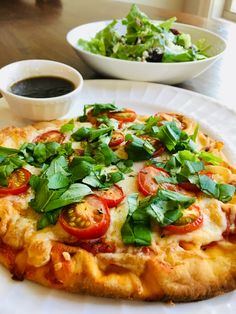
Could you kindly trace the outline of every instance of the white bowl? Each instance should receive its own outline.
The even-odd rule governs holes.
[[[81,75],[78,71],[71,67],[62,63],[48,60],[40,60],[24,60],[7,65],[0,69],[0,91],[7,102],[10,108],[16,115],[32,120],[49,120],[56,119],[65,115],[75,103],[83,84],[83,79]],[[54,76],[64,78],[70,81],[74,84],[75,88],[72,92],[61,96],[46,98],[32,98],[16,95],[12,93],[10,87],[16,82],[27,78],[36,77],[38,76]]]
[[[164,63],[154,63],[131,61],[117,59],[103,56],[91,53],[79,48],[77,43],[79,38],[89,40],[94,37],[96,33],[105,27],[105,26],[112,21],[104,21],[100,22],[95,22],[79,26],[71,30],[67,35],[67,41],[74,49],[79,56],[90,66],[95,70],[106,76],[116,78],[140,81],[149,81],[170,84],[176,84],[195,77],[201,74],[219,58],[223,53],[226,47],[226,43],[225,40],[216,34],[207,30],[194,26],[178,23],[174,23],[173,27],[182,32],[190,34],[194,44],[199,39],[204,38],[211,47],[208,52],[211,57],[201,60],[188,62]]]

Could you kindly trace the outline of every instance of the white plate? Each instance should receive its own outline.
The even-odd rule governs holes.
[[[27,281],[21,282],[16,282],[10,279],[9,272],[0,266],[0,294],[1,298],[0,307],[0,314],[25,314],[29,313],[40,314],[90,314],[94,313],[99,314],[141,314],[145,313],[152,314],[190,314],[208,313],[217,314],[225,313],[232,314],[236,314],[236,292],[228,293],[222,296],[199,302],[178,304],[174,306],[164,304],[156,302],[151,303],[109,299],[77,295],[49,289]],[[216,138],[222,138],[231,149],[225,152],[231,160],[235,160],[236,152],[236,113],[220,104],[215,100],[192,92],[177,88],[164,85],[127,81],[109,80],[93,80],[91,81],[85,81],[80,100],[67,116],[68,117],[76,116],[82,112],[83,105],[96,102],[114,102],[118,105],[133,108],[140,113],[154,113],[158,111],[170,111],[181,112],[193,117],[203,124],[208,133]],[[0,99],[0,127],[8,125],[23,126],[31,121],[19,119],[11,113],[3,99]]]

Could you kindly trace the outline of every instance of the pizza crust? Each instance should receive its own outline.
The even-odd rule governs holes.
[[[123,246],[119,231],[127,215],[127,206],[126,201],[111,211],[111,225],[107,233],[106,238],[116,243],[116,253],[99,253],[95,255],[83,249],[75,244],[75,239],[64,231],[58,223],[40,231],[36,230],[37,213],[27,207],[28,201],[32,196],[30,189],[26,197],[14,196],[0,198],[0,262],[10,270],[14,279],[21,280],[25,278],[49,287],[79,293],[83,293],[107,297],[157,301],[161,300],[179,302],[199,300],[214,296],[236,288],[236,243],[223,238],[222,234],[227,226],[226,213],[230,212],[234,220],[236,211],[234,198],[230,204],[226,204],[204,197],[199,200],[200,205],[209,221],[208,226],[206,218],[205,232],[198,230],[185,235],[161,238],[159,234],[154,234],[152,246],[148,249]],[[40,122],[32,126],[21,128],[5,128],[0,133],[0,145],[13,148],[17,148],[25,142],[30,142],[38,135],[51,130],[60,128],[66,121]],[[222,183],[229,183],[235,181],[235,170],[226,163],[221,168],[214,166],[208,166],[210,172],[215,172]],[[201,133],[198,138],[199,147],[207,147],[217,155],[222,156],[220,144]],[[136,177],[128,178],[121,183],[127,194],[137,191]],[[187,132],[192,135],[196,123],[189,118],[179,116]],[[141,168],[143,164],[136,164],[136,172]],[[139,122],[144,119],[139,116]]]

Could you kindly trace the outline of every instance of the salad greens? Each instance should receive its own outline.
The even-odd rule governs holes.
[[[140,11],[137,5],[133,4],[126,18],[123,18],[121,22],[125,30],[124,34],[117,30],[118,21],[114,20],[103,29],[96,34],[95,37],[88,41],[81,38],[78,41],[78,46],[92,53],[114,58],[126,60],[153,62],[185,62],[197,60],[201,60],[207,58],[206,50],[209,48],[204,39],[199,39],[197,43],[193,44],[189,34],[182,33],[172,27],[177,18],[173,17],[161,23],[157,24],[150,19],[144,13]]]

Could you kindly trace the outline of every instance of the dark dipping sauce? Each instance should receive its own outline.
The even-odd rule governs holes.
[[[70,81],[66,79],[60,77],[50,76],[41,76],[39,77],[33,77],[22,80],[17,82],[12,85],[10,89],[13,94],[26,97],[33,98],[48,98],[60,96],[64,95],[69,93],[75,89],[75,85]]]

